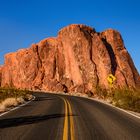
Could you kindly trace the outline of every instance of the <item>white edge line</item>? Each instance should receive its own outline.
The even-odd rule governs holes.
[[[90,99],[104,104],[112,107],[113,108],[117,109],[130,115],[132,115],[132,116],[137,118],[140,119],[140,117],[132,113],[130,113],[130,112],[115,106],[114,106],[111,104],[103,102],[103,101],[92,98],[93,99],[89,98]]]
[[[136,115],[132,113],[130,113],[130,112],[118,107],[114,106],[111,104],[105,102],[97,99],[95,98],[85,97],[81,96],[77,96],[75,97],[79,97],[88,99],[96,101],[104,104],[116,109],[126,113],[127,114],[128,114],[139,119],[140,119],[140,116]],[[74,95],[68,95],[67,93],[67,96],[76,96]]]
[[[79,97],[88,99],[96,101],[104,104],[116,109],[126,113],[127,114],[128,114],[139,119],[140,119],[140,116],[134,114],[129,112],[130,111],[127,111],[118,107],[114,106],[113,105],[102,101],[95,98],[92,98],[80,96],[76,96]],[[61,93],[57,94],[59,93],[53,92],[45,91],[41,91],[39,92],[52,93],[60,95],[58,94],[62,95],[71,96],[74,96],[75,97],[75,96],[76,95],[63,94]]]
[[[27,102],[25,102],[25,103],[13,108],[8,111],[4,112],[5,113],[0,114],[0,117],[6,115],[4,114],[8,114],[8,113],[17,109],[28,104],[32,101],[35,100],[35,96],[33,96],[33,99]]]
[[[96,101],[104,104],[116,109],[126,113],[130,115],[139,119],[140,119],[140,116],[136,115],[132,113],[130,113],[130,112],[118,107],[114,106],[113,105],[97,99],[96,98],[92,98],[80,96],[71,95],[67,94],[63,94],[61,95],[71,96],[84,98]],[[45,93],[47,93],[46,91]],[[51,93],[52,93],[52,92],[51,91]],[[56,93],[55,92],[55,94],[56,94]],[[60,92],[60,94],[61,94],[61,93]],[[58,93],[58,95],[59,95],[59,94]]]

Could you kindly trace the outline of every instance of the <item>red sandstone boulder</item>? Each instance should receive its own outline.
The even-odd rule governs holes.
[[[1,72],[0,68],[0,74],[2,73],[1,84],[3,86],[10,86],[18,88],[37,89],[49,91],[72,92],[70,91],[78,92],[82,92],[95,91],[97,87],[100,87],[106,89],[110,88],[107,78],[109,74],[113,74],[116,78],[114,85],[114,87],[140,87],[140,76],[136,69],[132,60],[124,45],[123,41],[119,32],[111,29],[105,31],[101,33],[97,33],[93,28],[83,25],[75,24],[68,26],[59,31],[57,38],[48,38],[43,40],[36,44],[31,45],[31,47],[27,49],[23,49],[16,52],[5,55],[5,63]]]

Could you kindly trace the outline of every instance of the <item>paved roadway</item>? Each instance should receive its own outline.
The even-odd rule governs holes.
[[[47,94],[39,93],[35,93],[36,99],[28,104],[16,110],[12,111],[5,115],[0,117],[0,140],[140,140],[140,119],[134,117],[130,115],[104,104],[91,100],[84,98],[67,96],[59,95]]]

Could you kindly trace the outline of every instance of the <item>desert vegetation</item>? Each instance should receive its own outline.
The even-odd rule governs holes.
[[[121,108],[125,108],[124,109],[133,111],[140,112],[140,89],[130,89],[126,88],[120,89],[113,89],[109,91],[104,90],[100,88],[97,88],[97,92],[95,96],[96,96],[102,99],[107,100],[114,105]]]
[[[132,90],[128,89],[118,89],[114,91],[112,95],[112,103],[117,106],[122,108],[138,112],[140,112],[140,90],[136,89],[134,90],[130,89]]]
[[[0,112],[3,112],[8,110],[13,107],[20,105],[18,104],[23,104],[23,103],[32,99],[33,98],[32,93],[31,91],[26,90],[22,90],[11,88],[0,88]]]

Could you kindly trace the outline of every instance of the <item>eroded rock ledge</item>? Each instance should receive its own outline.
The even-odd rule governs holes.
[[[140,76],[136,69],[132,60],[124,45],[122,38],[119,32],[113,29],[109,29],[105,31],[100,33],[96,32],[93,28],[83,25],[76,24],[72,24],[60,30],[56,38],[48,38],[43,40],[36,44],[32,44],[30,48],[26,49],[21,49],[14,53],[10,53],[5,55],[5,61],[4,65],[0,69],[0,82],[2,87],[8,86],[13,87],[19,88],[34,89],[40,89],[48,91],[80,92],[93,91],[98,87],[108,89],[109,85],[107,80],[108,74],[113,74],[116,78],[114,85],[116,87],[140,87]]]

